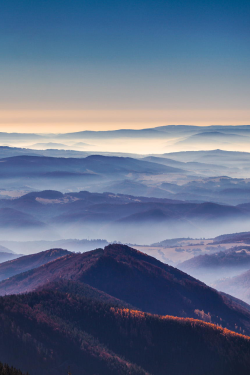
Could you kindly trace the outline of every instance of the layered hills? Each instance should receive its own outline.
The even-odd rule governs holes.
[[[115,304],[102,302],[97,299],[78,295],[71,292],[61,292],[59,287],[54,291],[50,287],[42,291],[19,296],[2,297],[0,303],[2,313],[1,328],[1,350],[3,360],[12,360],[15,365],[28,370],[35,375],[58,375],[66,372],[69,367],[72,374],[95,375],[163,375],[167,374],[172,375],[192,375],[228,374],[233,375],[237,373],[247,375],[250,363],[249,357],[250,341],[248,337],[236,334],[216,326],[196,320],[176,318],[168,316],[162,317],[120,307]]]
[[[42,287],[49,282],[55,282],[63,279],[86,284],[140,309],[148,313],[186,317],[197,318],[205,314],[209,321],[239,332],[250,332],[250,312],[228,298],[221,295],[215,290],[188,275],[149,256],[124,245],[109,245],[103,249],[99,249],[81,254],[72,253],[61,257],[39,267],[30,270],[16,275],[0,282],[0,294],[4,295],[31,292]],[[25,256],[23,260],[27,259],[29,265],[32,256]],[[19,259],[13,262],[21,261]]]
[[[110,240],[115,239],[124,242],[131,242],[135,243],[142,238],[142,234],[149,243],[161,238],[164,230],[165,236],[170,236],[173,230],[181,237],[191,236],[196,237],[209,237],[218,234],[218,223],[220,223],[220,233],[231,225],[235,230],[239,227],[246,227],[250,221],[250,211],[238,206],[224,205],[211,202],[197,203],[165,198],[146,197],[111,193],[91,193],[86,191],[62,193],[54,190],[47,190],[36,192],[32,192],[15,199],[0,199],[0,227],[3,236],[7,241],[6,228],[10,233],[15,228],[15,236],[23,236],[23,230],[26,229],[26,234],[30,240],[35,238],[52,237],[51,232],[53,232],[53,237],[63,237],[67,231],[69,237],[77,238],[85,236],[96,236]],[[135,223],[138,224],[135,231]],[[27,232],[28,228],[33,231]],[[126,224],[126,231],[123,230]]]
[[[25,260],[30,269],[0,282],[0,290],[4,297],[0,297],[0,351],[2,360],[34,375],[59,375],[68,371],[73,374],[94,375],[168,375],[195,375],[248,374],[250,363],[250,338],[232,331],[246,334],[250,334],[250,307],[228,296],[220,294],[215,290],[186,274],[151,257],[124,245],[114,244],[82,254],[57,252],[57,258],[53,257],[53,250],[40,254],[41,259],[52,260],[39,266],[39,254],[24,257],[12,262],[22,261],[22,270],[25,270]],[[30,268],[36,264],[37,268]]]

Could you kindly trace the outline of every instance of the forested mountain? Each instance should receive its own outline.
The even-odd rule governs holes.
[[[0,363],[0,375],[24,375],[21,371],[16,369],[13,367],[11,367],[6,364]]]
[[[39,267],[17,275],[5,280],[0,283],[0,295],[23,293],[41,289],[45,284],[64,279],[87,284],[93,287],[143,311],[155,314],[170,315],[182,317],[201,318],[235,331],[240,332],[250,333],[250,311],[233,301],[228,297],[221,295],[215,290],[186,274],[153,258],[127,246],[115,244],[107,246],[104,250],[100,249],[81,254],[71,253]]]
[[[62,375],[70,367],[72,374],[91,375],[201,375],[219,375],[223,374],[232,375],[238,373],[242,375],[248,375],[250,363],[250,339],[245,336],[239,335],[211,324],[191,319],[152,315],[122,307],[122,302],[116,303],[112,299],[104,301],[102,294],[98,295],[98,291],[88,288],[85,297],[83,291],[78,295],[78,286],[70,286],[73,282],[68,282],[64,286],[62,282],[59,286],[55,284],[46,287],[42,290],[28,294],[16,296],[8,296],[0,298],[1,317],[0,348],[3,360],[7,361],[11,360],[14,365],[34,375]]]

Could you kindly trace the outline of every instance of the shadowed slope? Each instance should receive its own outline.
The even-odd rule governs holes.
[[[0,363],[0,375],[24,375],[21,371],[9,366],[6,364],[4,364]]]
[[[69,365],[73,374],[90,375],[201,375],[234,375],[238,373],[242,375],[248,375],[250,363],[250,339],[207,323],[192,319],[175,318],[168,316],[163,317],[132,310],[114,307],[112,305],[82,296],[50,290],[48,286],[44,291],[18,296],[9,296],[0,298],[1,317],[0,348],[4,360],[13,359],[15,365],[29,371],[34,375],[59,375],[66,372]]]
[[[144,311],[163,315],[167,314],[183,317],[201,317],[205,311],[204,318],[212,322],[239,332],[244,331],[250,333],[250,312],[228,298],[221,295],[215,290],[186,274],[153,258],[133,249],[123,245],[109,245],[104,250],[99,249],[82,254],[70,254],[37,268],[13,277],[0,283],[0,295],[29,292],[43,286],[47,283],[63,279],[85,283]]]

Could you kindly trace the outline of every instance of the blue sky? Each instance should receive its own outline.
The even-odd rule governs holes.
[[[109,127],[111,122],[121,122],[111,126],[121,127],[122,121],[126,127],[143,127],[147,117],[151,119],[146,125],[153,124],[155,115],[155,124],[178,123],[199,123],[238,123],[250,123],[249,101],[250,97],[250,1],[197,1],[159,1],[137,0],[117,1],[21,0],[0,1],[0,73],[1,77],[0,102],[0,111],[4,111],[1,127],[17,125],[24,126],[25,114],[20,122],[17,116],[11,117],[14,111],[22,111],[27,114],[27,122],[39,123],[39,113],[48,111],[47,120],[57,128],[63,118],[62,111],[68,111],[67,124],[80,123],[82,127],[98,126]],[[84,116],[86,111],[96,112],[97,116]],[[51,111],[57,112],[56,116],[50,118]],[[126,121],[121,118],[126,110]],[[109,115],[113,110],[114,116],[109,120]],[[106,118],[102,125],[101,117]],[[69,115],[74,112],[71,120]]]

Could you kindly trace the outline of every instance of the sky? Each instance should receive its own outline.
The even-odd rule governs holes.
[[[88,0],[0,0],[0,131],[45,132],[63,132],[85,130],[100,130],[124,128],[141,128],[172,124],[193,124],[198,125],[221,124],[250,124],[250,2],[242,0],[191,1],[183,0]]]

